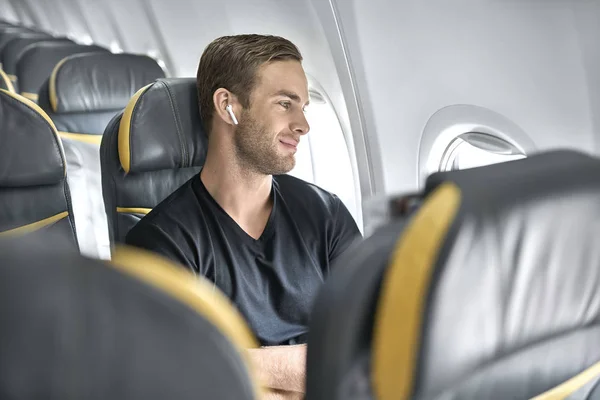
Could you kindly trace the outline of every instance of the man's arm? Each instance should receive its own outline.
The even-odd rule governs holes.
[[[248,349],[251,361],[257,373],[259,381],[263,385],[270,389],[274,389],[273,398],[276,399],[277,392],[294,392],[301,394],[305,393],[306,359],[306,344],[294,345],[264,347],[256,349]],[[279,393],[283,396],[293,394]],[[294,397],[282,397],[285,398],[296,398]]]

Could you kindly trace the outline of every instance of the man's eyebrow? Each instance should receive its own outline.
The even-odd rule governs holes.
[[[285,90],[280,90],[273,95],[275,96],[285,96],[296,102],[301,102],[301,99],[299,95],[293,92],[292,92]],[[309,101],[307,101],[305,105],[309,105]]]

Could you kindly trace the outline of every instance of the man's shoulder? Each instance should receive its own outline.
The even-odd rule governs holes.
[[[281,195],[286,202],[298,203],[304,205],[309,209],[314,211],[319,210],[334,212],[339,207],[340,201],[339,197],[315,184],[303,180],[294,176],[285,174],[274,176],[278,189]]]
[[[190,233],[198,231],[198,218],[193,217],[194,213],[201,213],[200,206],[194,189],[193,178],[180,187],[156,206],[127,233],[125,240],[125,244],[151,251],[163,256],[194,271],[198,271],[198,265],[194,262],[198,249],[191,246]]]
[[[319,242],[325,246],[326,261],[323,268],[328,269],[329,263],[336,258],[355,240],[362,236],[352,215],[338,196],[316,185],[288,175],[277,176],[277,185],[286,208],[293,217],[299,229],[307,229],[317,235]]]
[[[190,214],[200,206],[193,185],[194,178],[192,178],[177,189],[157,205],[132,228],[130,232],[134,234],[138,231],[145,229],[149,226],[153,226],[166,232],[173,228],[175,228],[189,220]]]

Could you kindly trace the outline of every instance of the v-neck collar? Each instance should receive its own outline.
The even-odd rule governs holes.
[[[275,180],[273,177],[271,187],[270,196],[272,203],[272,208],[268,219],[264,229],[259,238],[255,239],[244,230],[221,206],[212,196],[205,186],[200,177],[200,172],[197,175],[197,184],[198,188],[202,193],[198,194],[205,196],[221,216],[230,223],[239,236],[250,245],[260,245],[269,239],[273,233],[274,217],[277,205],[277,201]]]

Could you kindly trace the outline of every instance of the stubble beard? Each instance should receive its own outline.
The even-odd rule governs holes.
[[[236,155],[239,163],[243,168],[259,174],[270,175],[278,175],[288,173],[294,168],[296,160],[294,154],[287,156],[283,156],[278,152],[277,143],[272,141],[276,135],[268,131],[266,127],[253,118],[248,111],[244,110],[234,133],[234,142]]]

